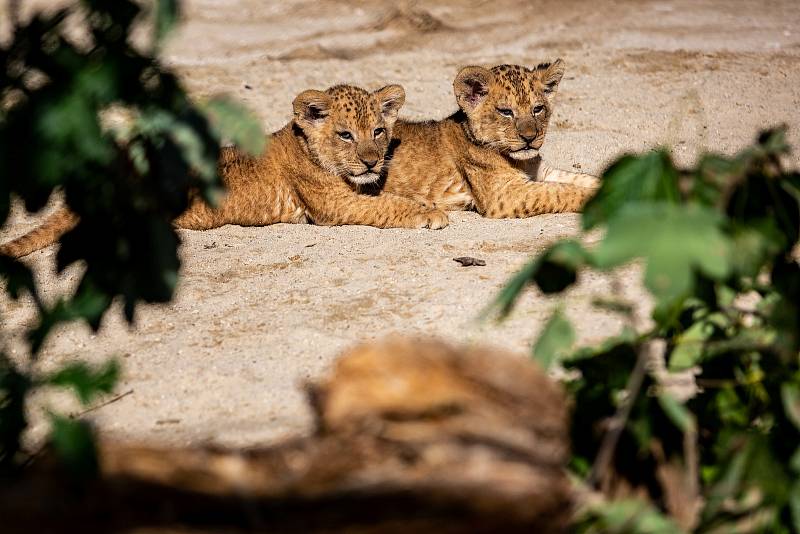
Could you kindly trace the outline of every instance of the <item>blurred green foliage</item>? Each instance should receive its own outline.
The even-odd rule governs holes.
[[[20,198],[28,211],[39,211],[59,189],[70,209],[80,217],[77,226],[63,237],[57,256],[58,271],[79,262],[83,271],[74,293],[49,304],[41,299],[31,272],[22,262],[0,256],[0,275],[11,298],[28,294],[37,307],[38,321],[27,334],[34,359],[51,331],[62,322],[83,320],[96,330],[113,301],[121,301],[127,319],[131,322],[138,302],[164,302],[172,299],[180,264],[177,252],[179,240],[171,221],[186,209],[192,191],[212,203],[222,188],[216,165],[223,138],[255,153],[263,149],[264,137],[258,124],[238,105],[222,97],[200,105],[191,101],[174,73],[159,62],[157,55],[180,14],[178,0],[155,0],[148,11],[131,0],[84,0],[48,14],[38,14],[14,29],[10,39],[0,46],[0,224],[6,224],[13,195]],[[0,353],[0,476],[14,473],[24,460],[19,441],[26,427],[25,398],[37,387],[51,386],[70,388],[84,404],[114,388],[120,369],[112,362],[97,370],[76,362],[44,377],[30,372],[29,367]],[[91,432],[84,423],[52,414],[52,443],[70,465],[85,472],[94,466]],[[151,43],[132,43],[131,34],[137,24],[149,24],[153,29]],[[107,119],[115,114],[124,120]]]
[[[666,151],[624,156],[605,171],[601,188],[582,214],[584,230],[602,229],[602,239],[590,249],[575,240],[558,241],[527,265],[500,294],[492,308],[507,315],[526,286],[535,285],[544,293],[559,293],[575,283],[584,269],[608,271],[635,260],[643,267],[643,283],[654,299],[651,325],[633,317],[641,303],[627,302],[619,294],[595,299],[594,304],[603,311],[618,314],[626,325],[622,332],[595,346],[574,348],[574,331],[559,307],[536,342],[533,356],[547,366],[557,360],[567,372],[566,385],[574,400],[572,427],[572,470],[590,486],[606,494],[600,504],[588,505],[576,528],[578,532],[693,533],[800,533],[800,266],[797,259],[800,224],[800,175],[783,170],[780,157],[788,152],[783,128],[763,132],[755,144],[732,157],[705,155],[693,169],[677,170]],[[676,400],[652,365],[642,365],[654,352],[663,352],[669,373],[694,368],[697,390],[686,402]],[[611,450],[610,464],[603,466],[602,455]]]

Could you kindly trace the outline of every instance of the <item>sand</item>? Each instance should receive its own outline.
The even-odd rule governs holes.
[[[289,121],[292,97],[302,90],[349,82],[372,88],[398,82],[406,88],[407,102],[400,115],[413,119],[445,117],[455,109],[451,82],[460,67],[468,64],[535,63],[560,57],[568,64],[543,154],[552,165],[598,173],[619,154],[664,145],[673,148],[677,161],[687,165],[704,149],[730,153],[751,142],[760,128],[787,122],[793,144],[800,147],[800,4],[796,0],[736,2],[702,0],[646,1],[444,1],[420,3],[320,1],[193,0],[187,3],[185,23],[169,43],[165,62],[176,68],[193,96],[227,93],[249,105],[269,132]],[[78,359],[99,363],[114,355],[124,364],[124,375],[116,392],[133,392],[89,415],[106,436],[175,445],[213,443],[235,446],[261,444],[310,427],[300,385],[324,372],[341,348],[395,331],[438,336],[458,342],[495,344],[528,353],[532,340],[559,301],[530,290],[510,319],[502,324],[475,320],[507,280],[527,259],[560,237],[578,234],[577,215],[547,215],[524,220],[489,220],[472,213],[452,213],[450,227],[440,231],[282,225],[260,228],[227,227],[205,232],[181,231],[183,271],[174,303],[140,307],[133,329],[122,322],[119,307],[110,312],[96,336],[82,324],[64,326],[50,337],[36,365],[44,370]],[[581,344],[600,339],[620,328],[619,320],[591,311],[591,298],[621,287],[638,302],[646,299],[636,283],[636,269],[626,269],[610,277],[586,273],[565,300],[565,308],[577,325]],[[79,269],[55,276],[53,247],[29,256],[48,300],[74,285]],[[4,334],[16,336],[32,316],[30,301],[1,301],[0,312]],[[42,394],[31,406],[33,440],[43,432],[43,409],[78,410],[67,395]],[[0,234],[4,240],[32,228],[38,219],[18,213]],[[468,255],[486,260],[485,267],[462,267],[451,258]],[[12,340],[8,346],[17,358],[24,358],[20,342]],[[795,168],[800,161],[796,153],[787,159]]]

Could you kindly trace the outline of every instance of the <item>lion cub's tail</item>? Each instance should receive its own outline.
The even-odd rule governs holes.
[[[65,207],[53,213],[37,228],[19,237],[0,246],[0,254],[16,258],[22,257],[56,242],[64,234],[76,226],[78,222],[78,216]]]

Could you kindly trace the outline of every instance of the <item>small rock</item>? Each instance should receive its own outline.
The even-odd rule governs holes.
[[[459,263],[464,267],[475,266],[484,266],[487,264],[484,260],[471,257],[458,257],[452,259]]]
[[[160,426],[163,425],[178,424],[182,421],[179,419],[160,419],[155,422],[155,424]]]

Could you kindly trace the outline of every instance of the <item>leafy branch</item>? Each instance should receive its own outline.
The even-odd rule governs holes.
[[[177,235],[171,221],[186,209],[192,192],[212,203],[223,187],[216,168],[221,144],[226,139],[255,154],[261,151],[265,140],[259,126],[242,107],[224,97],[200,104],[193,102],[181,86],[177,76],[157,59],[164,40],[181,16],[178,0],[154,0],[149,10],[130,0],[83,0],[48,14],[36,14],[24,24],[15,19],[12,38],[0,50],[0,226],[7,221],[13,196],[18,198],[29,212],[38,211],[59,191],[79,222],[63,236],[57,256],[58,271],[79,262],[83,272],[75,290],[50,305],[41,299],[31,270],[20,261],[0,255],[0,276],[11,299],[30,294],[37,309],[37,319],[27,333],[31,361],[37,357],[52,330],[61,323],[83,320],[96,330],[113,302],[121,301],[127,321],[132,322],[139,302],[164,302],[172,299],[180,265]],[[81,363],[70,364],[47,376],[38,375],[0,351],[0,475],[13,475],[23,463],[21,437],[26,428],[25,401],[37,387],[70,388],[85,406],[99,394],[112,393],[120,372],[115,361],[95,370]],[[51,442],[70,464],[91,471],[94,464],[90,429],[83,422],[53,414]],[[151,45],[139,48],[131,43],[131,32],[141,23],[150,23],[153,29]],[[104,119],[115,112],[126,117],[121,126]],[[67,31],[64,21],[79,22],[81,31]],[[17,3],[9,3],[13,15]]]
[[[574,330],[559,308],[548,322],[535,345],[534,357],[547,367],[556,363],[569,371],[566,385],[574,399],[572,470],[588,485],[605,493],[603,506],[588,505],[579,521],[580,532],[800,532],[800,266],[795,255],[800,233],[800,174],[784,171],[780,158],[788,152],[783,127],[762,133],[755,144],[732,157],[710,154],[702,157],[695,168],[677,170],[666,150],[622,157],[605,171],[602,186],[581,215],[584,230],[600,229],[604,237],[590,249],[573,239],[558,241],[522,269],[491,305],[501,318],[510,313],[524,288],[533,285],[546,294],[559,293],[573,285],[585,269],[609,272],[635,260],[643,266],[643,281],[654,302],[652,329],[636,323],[636,305],[616,295],[594,299],[596,308],[625,316],[630,323],[621,333],[593,347],[573,348]],[[688,368],[697,372],[694,391],[684,402],[671,395],[670,378]],[[664,359],[667,371],[659,372],[652,361]]]

